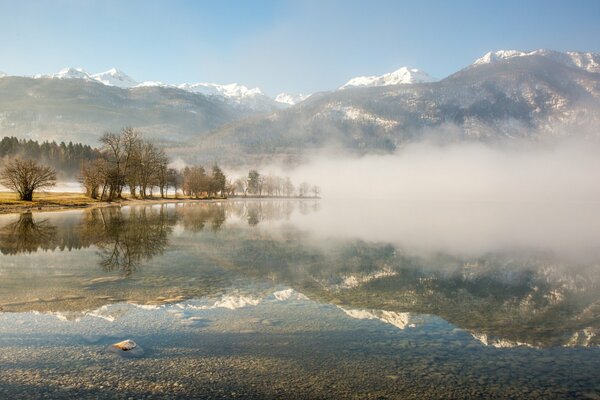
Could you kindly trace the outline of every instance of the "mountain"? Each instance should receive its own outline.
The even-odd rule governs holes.
[[[79,79],[89,81],[96,81],[105,85],[126,89],[145,87],[152,87],[175,88],[202,95],[220,97],[238,108],[258,112],[268,112],[287,107],[307,97],[290,95],[282,101],[267,96],[258,88],[249,89],[248,87],[235,83],[221,85],[213,83],[185,83],[176,85],[164,83],[159,81],[146,81],[139,83],[121,70],[114,68],[104,72],[91,75],[81,68],[67,67],[54,74],[41,74],[33,76],[34,79]],[[0,77],[6,76],[0,74]]]
[[[73,79],[94,80],[84,69],[80,68],[67,67],[54,74],[36,75],[35,74],[34,79],[40,79],[44,78],[55,79]]]
[[[560,52],[544,49],[540,49],[535,51],[527,52],[512,50],[502,50],[494,52],[488,52],[482,57],[476,60],[473,64],[474,66],[499,62],[517,57],[543,56],[570,67],[579,68],[589,72],[600,73],[600,54],[588,52]]]
[[[361,76],[352,79],[339,88],[344,89],[352,87],[368,87],[385,86],[403,84],[412,84],[417,83],[432,82],[436,80],[424,71],[417,69],[407,67],[403,67],[395,71],[379,76]]]
[[[252,115],[254,111],[233,106],[220,97],[196,94],[176,88],[158,87],[135,87],[125,90],[118,87],[102,84],[93,79],[81,78],[67,79],[80,72],[76,70],[63,72],[57,77],[32,78],[9,76],[0,79],[0,136],[14,136],[42,140],[73,141],[98,146],[98,139],[104,132],[118,130],[125,126],[132,126],[142,131],[150,138],[166,143],[179,143],[193,138],[196,142],[207,132],[234,120]]]
[[[228,162],[232,163],[277,158],[296,160],[306,153],[327,145],[357,153],[390,152],[409,143],[427,138],[447,142],[473,140],[490,142],[520,138],[533,139],[580,134],[598,135],[596,127],[600,122],[600,55],[587,52],[559,52],[548,50],[523,51],[505,50],[488,53],[463,69],[439,81],[421,82],[423,76],[407,68],[377,77],[353,80],[339,90],[317,93],[306,98],[283,94],[272,100],[258,89],[237,84],[221,85],[206,83],[171,85],[153,81],[138,83],[116,69],[92,76],[80,68],[65,69],[56,74],[31,78],[7,76],[0,79],[0,135],[81,142],[95,145],[102,132],[130,125],[147,132],[150,137],[170,143],[171,151],[191,160]]]
[[[358,153],[390,152],[410,142],[431,138],[447,142],[469,140],[487,141],[510,140],[517,138],[538,138],[580,134],[599,134],[594,128],[600,121],[600,73],[594,72],[594,62],[599,55],[587,53],[558,53],[550,51],[537,51],[518,56],[507,51],[481,57],[490,62],[478,62],[439,81],[433,82],[367,87],[347,87],[341,90],[316,94],[295,106],[266,116],[254,116],[233,122],[214,130],[208,138],[196,144],[200,152],[210,152],[267,157],[296,155],[327,145]]]
[[[280,93],[275,97],[275,101],[284,104],[292,106],[307,99],[310,95],[297,94],[297,95],[286,93]]]
[[[193,84],[185,84],[177,85],[177,88],[194,93],[198,93],[209,96],[220,96],[237,105],[246,107],[258,111],[272,111],[281,107],[277,101],[263,94],[259,88],[250,89],[245,86],[235,83],[222,85],[211,83],[195,83]]]
[[[105,72],[96,74],[90,76],[95,80],[108,86],[114,86],[122,88],[130,88],[139,84],[126,74],[123,72],[115,68],[113,68]]]

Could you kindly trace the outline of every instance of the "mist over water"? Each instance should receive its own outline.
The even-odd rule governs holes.
[[[297,222],[325,237],[356,237],[369,241],[392,242],[408,250],[431,253],[444,252],[478,255],[496,251],[527,249],[559,255],[570,261],[600,260],[597,239],[600,235],[600,182],[597,175],[600,170],[599,145],[591,142],[573,141],[551,144],[530,144],[494,147],[478,143],[459,144],[442,146],[428,143],[410,145],[391,155],[369,155],[362,157],[341,156],[326,152],[314,157],[311,162],[295,170],[293,176],[317,184],[323,188],[322,211],[303,218]]]
[[[315,156],[306,164],[294,171],[294,177],[316,183],[323,188],[323,197],[331,199],[389,199],[418,201],[557,202],[600,202],[600,185],[597,180],[600,169],[600,143],[588,141],[576,141],[547,144],[522,141],[508,146],[492,146],[480,143],[469,143],[446,145],[438,145],[426,142],[411,144],[390,155],[368,155],[361,157],[353,157],[326,150]]]

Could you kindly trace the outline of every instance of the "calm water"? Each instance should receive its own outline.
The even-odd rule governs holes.
[[[391,202],[273,201],[172,204],[0,216],[0,398],[462,398],[466,397],[571,398],[600,399],[600,225],[597,205],[395,204]],[[110,352],[111,343],[133,339],[141,350],[135,354]]]

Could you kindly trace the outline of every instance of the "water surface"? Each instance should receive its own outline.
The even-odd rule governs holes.
[[[0,216],[0,397],[106,398],[207,398],[230,397],[257,398],[437,398],[492,397],[600,398],[600,275],[597,210],[595,204],[555,205],[358,203],[305,200],[240,201],[188,203]],[[144,351],[134,357],[107,351],[111,344],[126,339],[133,339]]]

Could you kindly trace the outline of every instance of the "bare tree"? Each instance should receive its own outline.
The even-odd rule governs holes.
[[[311,187],[309,183],[305,182],[304,182],[300,184],[298,191],[299,196],[302,197],[306,196],[309,192]]]
[[[106,178],[107,164],[104,159],[97,159],[93,161],[84,161],[81,166],[79,178],[79,181],[86,191],[86,195],[94,199],[102,198],[104,194],[107,183]],[[102,188],[102,192],[100,192],[100,188]]]
[[[236,191],[239,195],[241,193],[244,197],[247,195],[248,185],[248,181],[246,177],[242,177],[237,179],[236,179],[233,184]]]
[[[43,166],[32,160],[24,160],[16,158],[7,163],[0,172],[0,184],[17,192],[21,200],[28,201],[32,201],[34,191],[45,188],[54,186],[56,182],[56,173],[54,169],[47,166]]]
[[[181,188],[183,181],[183,177],[181,173],[177,170],[173,168],[168,168],[167,173],[167,192],[169,186],[174,188],[175,196],[176,199],[178,196],[178,189]]]
[[[286,196],[289,197],[293,195],[295,191],[295,188],[290,178],[288,177],[286,177],[283,186],[283,190]]]
[[[320,193],[321,195],[321,190],[319,186],[315,185],[313,187],[312,185],[311,191],[313,194],[315,198],[319,197]]]

